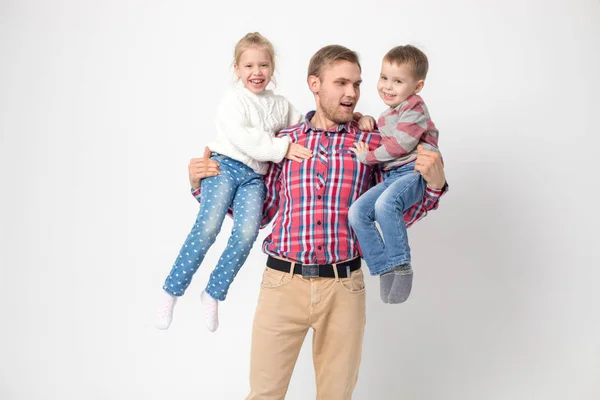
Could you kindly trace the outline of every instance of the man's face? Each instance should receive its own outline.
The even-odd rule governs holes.
[[[343,124],[352,121],[354,109],[359,99],[360,95],[361,73],[357,64],[347,61],[338,61],[325,67],[322,72],[320,78],[316,78],[315,85],[310,88],[316,96],[317,108],[325,118],[336,124]]]

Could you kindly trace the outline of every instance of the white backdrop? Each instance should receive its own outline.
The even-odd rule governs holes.
[[[165,332],[152,328],[157,293],[195,217],[197,202],[188,193],[187,164],[214,135],[214,112],[221,94],[232,79],[231,61],[234,43],[247,31],[259,31],[272,40],[278,53],[278,90],[304,112],[314,107],[305,79],[309,57],[323,45],[338,43],[360,52],[364,83],[358,110],[377,116],[383,106],[375,90],[382,55],[394,45],[410,43],[420,46],[430,58],[430,72],[423,94],[438,128],[451,189],[437,210],[410,230],[416,284],[409,302],[396,307],[380,303],[376,278],[367,278],[368,318],[360,377],[354,399],[467,400],[600,399],[600,304],[596,192],[598,129],[592,122],[600,107],[600,4],[596,0],[550,1],[438,1],[304,2],[219,2],[203,6],[200,1],[0,1],[0,258],[0,398],[4,400],[43,399],[242,399],[247,392],[251,325],[265,259],[259,245],[268,232],[264,230],[221,309],[221,327],[211,335],[204,326],[199,295],[227,239],[230,220],[177,308],[172,328]],[[315,398],[309,334],[295,370],[287,399],[301,400]]]

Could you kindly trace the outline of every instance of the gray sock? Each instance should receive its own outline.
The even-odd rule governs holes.
[[[393,272],[393,281],[388,298],[388,303],[393,304],[397,304],[405,302],[408,298],[410,294],[412,286],[413,272],[410,264],[405,264],[395,267],[391,272]]]
[[[394,279],[394,270],[389,271],[380,275],[380,294],[381,298],[384,303],[388,303],[388,299],[390,292]]]

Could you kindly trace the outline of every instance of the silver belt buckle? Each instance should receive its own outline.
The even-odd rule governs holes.
[[[315,264],[303,264],[302,267],[302,276],[305,277],[319,277],[319,265]]]

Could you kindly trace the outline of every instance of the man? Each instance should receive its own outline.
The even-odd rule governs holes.
[[[251,390],[247,400],[284,400],[296,360],[308,329],[313,328],[313,356],[317,388],[317,399],[350,400],[358,376],[365,322],[365,292],[358,244],[348,225],[348,210],[353,201],[382,178],[379,169],[360,163],[350,149],[357,142],[365,142],[371,150],[379,147],[380,137],[377,132],[361,132],[353,120],[353,111],[360,96],[361,70],[357,54],[343,46],[322,47],[310,60],[307,83],[315,98],[316,110],[308,113],[304,122],[279,132],[278,137],[285,137],[312,150],[315,156],[300,163],[287,161],[271,165],[265,180],[267,191],[263,224],[274,218],[273,231],[265,240],[262,250],[269,255],[262,282],[253,328],[250,381]],[[439,198],[446,190],[444,173],[438,153],[421,151],[415,167],[429,184],[423,202],[415,205],[404,216],[409,226],[421,218],[430,210],[437,208]],[[191,160],[189,167],[190,182],[193,188],[200,188],[200,179],[218,174],[218,165],[207,158]]]

